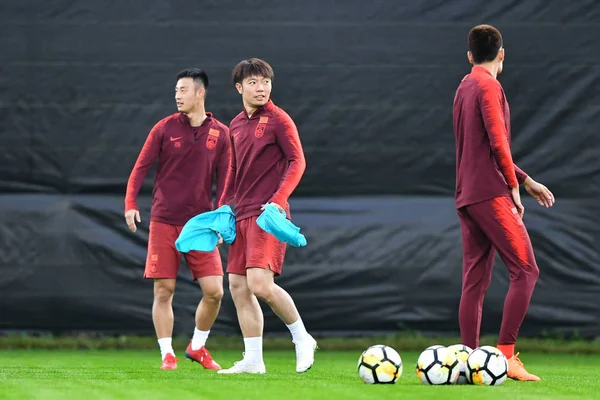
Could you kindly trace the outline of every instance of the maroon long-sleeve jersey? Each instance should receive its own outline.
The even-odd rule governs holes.
[[[175,113],[159,121],[150,131],[129,177],[125,199],[125,210],[138,209],[136,199],[144,179],[152,165],[158,160],[154,182],[151,216],[150,220],[176,225],[184,225],[189,219],[198,214],[213,210],[212,188],[215,175],[217,179],[216,201],[222,196],[228,169],[230,156],[227,126],[215,119],[210,112],[201,126],[192,128],[188,116],[182,113]]]
[[[456,92],[453,105],[453,121],[456,143],[456,207],[458,208],[500,196],[510,196],[510,189],[525,181],[528,175],[513,163],[510,146],[511,134],[509,105],[500,82],[487,70],[480,66],[474,66],[469,74],[463,78]]]
[[[229,128],[231,144],[231,161],[223,197],[218,205],[227,204],[233,199],[235,206],[236,219],[240,220],[260,214],[262,205],[272,201],[284,208],[289,219],[290,216],[289,198],[298,185],[306,168],[306,161],[296,125],[288,114],[270,100],[267,104],[260,108],[249,117],[245,110],[241,112],[231,122]]]

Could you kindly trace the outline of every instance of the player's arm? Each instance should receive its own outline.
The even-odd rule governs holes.
[[[282,150],[288,163],[288,168],[282,179],[276,192],[269,201],[278,205],[284,208],[289,198],[300,182],[306,168],[306,161],[296,125],[288,115],[283,115],[279,123],[276,133],[276,139],[278,144]]]
[[[519,185],[512,157],[506,129],[502,100],[502,93],[499,84],[495,81],[490,80],[482,83],[481,88],[481,92],[479,97],[480,107],[483,117],[485,127],[490,141],[492,152],[505,179],[509,187],[513,188]]]
[[[220,201],[223,196],[224,190],[226,184],[228,173],[230,167],[231,149],[231,141],[229,137],[229,129],[225,127],[224,132],[224,144],[221,149],[219,156],[216,173],[217,175],[216,196],[216,200],[217,206],[220,206]],[[224,200],[227,205],[230,201],[230,198],[225,197]]]
[[[226,136],[227,140],[227,151],[229,156],[226,157],[228,161],[227,172],[220,175],[225,178],[222,190],[220,196],[217,189],[217,195],[218,201],[217,208],[227,204],[230,204],[233,200],[235,192],[235,179],[237,171],[237,167],[233,140],[228,131]]]
[[[140,223],[139,208],[136,202],[138,194],[141,188],[144,179],[150,169],[159,156],[162,139],[162,125],[157,124],[152,129],[148,135],[134,166],[128,180],[125,198],[125,215],[126,221],[130,229],[135,232],[137,229],[135,225],[134,218]]]

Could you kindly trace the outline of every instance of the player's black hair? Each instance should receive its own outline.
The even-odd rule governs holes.
[[[201,86],[207,89],[209,85],[209,80],[207,75],[202,69],[196,68],[188,68],[179,72],[176,76],[177,80],[184,78],[192,78],[197,86]]]
[[[245,78],[253,76],[268,78],[272,80],[274,79],[274,73],[272,67],[265,61],[261,59],[255,58],[251,58],[247,60],[244,60],[237,64],[232,73],[232,80],[234,84],[241,83]]]
[[[468,38],[468,46],[473,58],[474,64],[479,64],[492,61],[497,57],[499,51],[503,45],[503,39],[499,30],[492,26],[483,24],[473,27],[469,33]]]

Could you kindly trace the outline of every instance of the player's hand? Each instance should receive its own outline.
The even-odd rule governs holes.
[[[217,232],[219,240],[218,238],[218,241],[217,246],[223,243],[223,239],[219,232]]]
[[[133,210],[133,209],[125,212],[125,219],[127,224],[129,228],[132,232],[136,232],[137,228],[135,222],[136,220],[138,223],[142,221],[141,220],[140,215],[138,210]]]
[[[520,194],[519,190],[519,186],[518,186],[511,188],[511,195],[518,212],[518,213],[522,219],[524,212],[524,207],[521,202]]]
[[[524,185],[528,193],[542,206],[548,208],[553,206],[555,202],[554,196],[549,189],[545,186],[528,177],[525,181]]]
[[[272,203],[268,203],[261,206],[261,210],[264,210],[266,206],[270,204],[273,205],[283,214],[285,213],[285,211],[281,206],[276,203],[270,202]]]

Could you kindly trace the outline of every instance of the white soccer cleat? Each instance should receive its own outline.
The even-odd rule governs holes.
[[[240,374],[244,373],[253,374],[266,374],[266,368],[264,362],[256,364],[252,364],[244,359],[240,361],[235,362],[231,368],[227,369],[222,369],[217,371],[218,374]]]
[[[294,342],[296,351],[296,371],[299,373],[303,373],[309,370],[312,366],[314,362],[314,355],[317,348],[318,348],[317,343],[314,338],[310,334],[307,337],[298,343]]]

